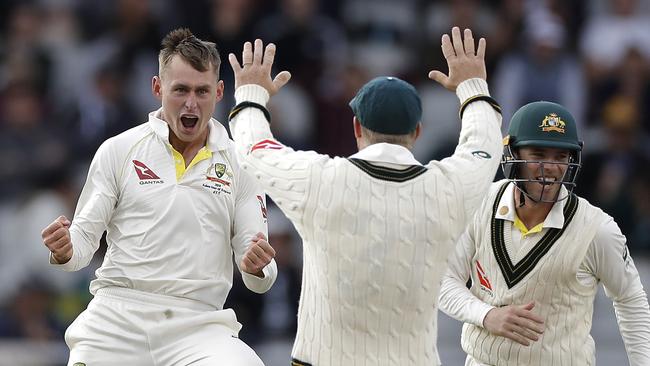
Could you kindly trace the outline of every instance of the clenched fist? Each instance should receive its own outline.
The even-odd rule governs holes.
[[[248,249],[241,260],[240,267],[242,271],[259,277],[264,277],[262,270],[266,265],[268,265],[275,256],[275,251],[268,242],[263,233],[259,232],[252,240],[252,244]]]
[[[72,256],[73,250],[69,229],[71,222],[64,216],[60,216],[44,229],[41,233],[44,245],[50,250],[55,261],[59,264],[63,264],[69,261]]]

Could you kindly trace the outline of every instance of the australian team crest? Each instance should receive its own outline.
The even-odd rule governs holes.
[[[545,117],[539,127],[545,132],[554,131],[561,133],[565,133],[565,122],[555,113],[551,113]]]
[[[226,170],[226,165],[222,163],[216,163],[214,166],[215,173],[218,178],[220,178],[225,174]]]

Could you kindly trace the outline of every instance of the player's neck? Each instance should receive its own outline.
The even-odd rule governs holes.
[[[554,204],[553,202],[536,202],[525,195],[521,195],[519,189],[515,188],[514,193],[515,209],[517,216],[528,229],[532,228],[541,223],[546,219]],[[522,198],[526,204],[522,205],[521,203]]]
[[[169,137],[170,143],[174,149],[182,155],[184,159],[186,167],[188,166],[197,154],[200,149],[206,146],[207,138],[207,132],[205,133],[205,137],[189,142],[185,142],[180,140],[170,129],[170,133]]]

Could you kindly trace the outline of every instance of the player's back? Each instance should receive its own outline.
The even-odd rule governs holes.
[[[303,285],[299,314],[299,327],[293,356],[299,359],[302,354],[315,364],[344,364],[361,360],[374,364],[437,364],[436,339],[436,307],[440,279],[446,268],[446,259],[461,230],[464,219],[458,185],[434,166],[412,166],[405,169],[394,169],[366,162],[337,158],[313,171],[312,183],[305,208],[303,223],[298,228],[304,241],[304,262]]]

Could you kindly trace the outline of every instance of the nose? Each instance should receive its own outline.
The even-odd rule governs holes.
[[[195,109],[197,105],[197,99],[194,93],[190,93],[190,94],[185,101],[185,108],[190,111]]]

